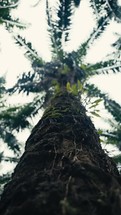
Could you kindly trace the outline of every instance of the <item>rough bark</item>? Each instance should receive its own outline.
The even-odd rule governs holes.
[[[80,103],[72,94],[64,93],[54,97],[49,106],[46,110],[42,118],[35,127],[32,132],[26,143],[25,151],[12,176],[12,180],[5,186],[0,205],[0,214],[3,215],[51,215],[108,215],[117,215],[121,214],[121,179],[115,164],[103,151],[100,144],[98,135],[89,117],[86,116],[85,108]]]

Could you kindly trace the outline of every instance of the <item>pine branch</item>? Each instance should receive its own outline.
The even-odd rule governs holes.
[[[97,18],[98,17],[98,13],[95,2],[93,1],[95,0],[89,0],[90,6],[93,10],[94,12],[94,16],[95,14]]]
[[[119,65],[114,65],[106,67],[101,68],[96,70],[95,73],[98,74],[103,74],[101,73],[106,74],[104,73],[109,74],[111,70],[112,71],[115,73],[118,72],[121,72],[121,64]]]
[[[50,10],[49,5],[48,0],[46,0],[46,10],[47,18],[48,28],[49,26],[48,31],[50,33],[49,37],[50,35],[51,43],[52,51],[55,55],[56,53],[57,58],[61,60],[62,57],[63,59],[63,53],[62,48],[61,44],[62,46],[60,39],[61,41],[60,37],[61,39],[61,35],[58,37],[56,30],[57,30],[55,24],[55,22],[54,24],[52,19],[51,8]],[[62,32],[59,33],[62,34]]]
[[[103,98],[101,99],[106,99],[107,98],[107,94],[103,92],[101,92],[101,90],[96,86],[94,84],[86,83],[84,88],[87,93],[87,96],[91,98],[94,97]]]
[[[90,35],[88,39],[83,43],[81,44],[79,48],[76,52],[78,54],[76,54],[78,59],[78,63],[80,64],[82,63],[84,59],[82,59],[86,56],[87,52],[94,41],[99,38],[104,31],[107,26],[109,23],[109,16],[107,16],[105,20],[104,18],[103,21],[101,17],[100,19],[97,27],[93,29],[93,31]]]
[[[104,100],[105,109],[106,108],[107,109],[110,114],[111,112],[111,114],[114,118],[116,121],[116,122],[121,123],[121,105],[119,104],[115,101],[111,99],[107,98]]]
[[[4,22],[9,25],[16,26],[21,28],[25,28],[29,26],[29,24],[18,23],[15,19],[15,21],[13,20],[9,20],[1,18],[0,17],[0,21],[4,23]]]
[[[48,26],[49,27],[48,30],[50,36],[51,42],[52,51],[61,62],[65,56],[65,54],[63,50],[63,47],[69,39],[69,32],[71,28],[72,22],[72,15],[74,14],[74,10],[77,4],[77,8],[78,7],[81,1],[77,1],[73,2],[72,0],[62,0],[64,1],[59,0],[58,5],[56,8],[56,17],[57,15],[56,21],[53,14],[55,14],[49,6],[48,1],[49,0],[46,0],[46,10]]]
[[[119,6],[118,1],[114,0],[106,0],[106,1],[108,5],[108,6],[112,12],[115,19],[119,22],[121,22],[121,6]]]
[[[16,3],[3,6],[0,5],[0,9],[4,9],[13,8],[17,7],[19,5],[19,1],[17,2]]]
[[[114,19],[120,22],[121,20],[121,5],[120,7],[117,0],[90,0],[90,5],[93,9],[95,14],[95,10],[96,12],[96,14],[97,20],[101,13],[101,17],[103,13],[106,12],[107,14],[110,13],[112,14],[112,17],[116,18]]]
[[[23,39],[20,35],[16,35],[15,37],[15,33],[13,36],[14,38],[20,46],[24,47],[27,51],[26,54],[30,59],[31,60],[35,59],[34,58],[40,61],[41,61],[41,64],[43,62],[41,58],[39,57],[37,53],[31,46],[32,46],[30,42],[28,43],[24,40],[26,39]]]
[[[98,21],[98,25],[96,29],[95,27],[93,31],[91,34],[90,38],[88,42],[88,48],[90,45],[91,44],[95,41],[93,40],[96,40],[98,38],[100,37],[98,36],[102,36],[101,35],[104,31],[107,26],[108,26],[110,18],[109,20],[110,15],[109,17],[109,15],[103,18],[102,16]]]
[[[86,71],[87,76],[92,76],[96,74],[96,75],[101,74],[109,74],[111,71],[115,73],[117,72],[121,72],[121,63],[116,65],[115,66],[115,62],[113,60],[109,60],[111,61],[101,62],[91,66],[88,66],[86,69],[87,73]]]
[[[72,1],[68,0],[62,0],[64,1],[59,0],[60,4],[59,2],[59,5],[57,13],[58,20],[57,23],[57,27],[62,33],[63,38],[60,38],[64,40],[64,42],[68,41],[68,33],[70,29],[71,23],[71,19],[73,12],[72,5]]]

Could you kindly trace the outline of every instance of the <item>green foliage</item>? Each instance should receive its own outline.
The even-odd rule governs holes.
[[[116,32],[117,39],[116,40],[112,45],[113,49],[114,47],[114,52],[109,55],[110,58],[115,59],[115,61],[119,64],[120,64],[121,54],[121,35],[117,33]]]
[[[65,43],[69,41],[69,33],[71,29],[72,23],[72,17],[74,13],[75,8],[80,6],[80,1],[78,0],[62,0],[64,1],[58,0],[58,7],[56,7],[56,14],[55,13],[49,6],[49,2],[50,1],[46,0],[46,11],[48,26],[48,30],[51,41],[51,49],[55,58],[62,60],[65,58],[65,54],[64,49]],[[56,16],[56,19],[53,18],[53,17],[55,14]]]
[[[16,45],[17,43],[20,47],[24,47],[26,51],[25,54],[25,55],[29,60],[33,62],[36,61],[38,64],[39,62],[39,67],[41,63],[41,65],[43,65],[43,61],[42,60],[38,55],[35,49],[33,49],[32,44],[31,42],[26,42],[26,39],[21,37],[20,35],[16,35],[18,36],[14,36],[14,38],[16,42]]]
[[[114,20],[120,21],[121,19],[121,6],[119,6],[118,1],[114,0],[90,0],[90,4],[94,11],[94,12],[97,16],[97,18],[101,16],[104,17],[105,17],[105,15],[106,14],[107,15],[112,17],[112,16],[116,19]],[[105,14],[104,14],[104,10],[105,12]],[[96,14],[95,12],[96,10]]]
[[[96,85],[91,84],[87,83],[89,84],[85,84],[85,87],[88,97],[94,98],[92,97],[97,97],[100,99],[96,101],[99,101],[100,103],[101,99],[104,103],[104,105],[106,109],[113,117],[117,122],[121,122],[121,106],[115,101],[109,98],[108,95],[103,92],[100,92],[102,91],[95,86]]]
[[[111,114],[117,122],[121,123],[121,106],[115,101],[110,99],[106,99],[104,102],[104,104],[106,108]]]
[[[100,111],[98,110],[94,110],[96,111],[90,111],[90,112],[93,116],[100,117],[101,117],[98,112]]]
[[[3,0],[1,1],[0,2],[0,17],[1,21],[6,19],[9,20],[11,19],[10,11],[12,7],[13,8],[17,7],[18,1],[13,1]]]
[[[2,111],[1,111],[0,115],[0,119],[4,124],[4,126],[8,127],[14,130],[15,128],[18,132],[21,129],[23,129],[30,126],[28,125],[30,124],[28,120],[27,119],[28,115],[30,117],[32,110],[33,112],[34,107],[30,105],[32,104],[30,103],[26,105],[25,104],[22,108],[21,106],[15,107],[9,107]]]
[[[94,42],[96,40],[103,34],[110,23],[110,17],[104,17],[103,19],[102,15],[98,21],[97,20],[97,24],[92,30],[92,31],[89,36],[80,46],[77,50],[76,53],[76,58],[78,59],[78,63],[82,63],[84,60],[84,59],[86,56],[89,49]]]
[[[115,162],[120,164],[121,162],[121,154],[118,155],[113,157],[113,158]],[[119,169],[120,170],[121,172],[121,169]],[[120,166],[120,168],[121,168],[121,167]]]
[[[66,0],[63,1],[59,0],[59,5],[57,13],[57,19],[58,17],[57,26],[56,25],[58,31],[59,30],[60,32],[60,36],[58,33],[59,39],[63,40],[62,39],[62,35],[64,34],[64,41],[68,41],[68,31],[70,30],[71,22],[71,17],[73,12],[72,9],[72,1],[68,0],[64,1]]]
[[[75,7],[79,7],[81,0],[74,0],[74,3]]]
[[[93,65],[88,65],[87,69],[86,67],[87,73],[87,75],[92,76],[96,74],[96,75],[103,74],[109,74],[113,72],[114,73],[120,72],[121,70],[121,62],[116,61],[118,62],[115,61],[117,60],[112,60],[111,58],[111,60],[99,62]]]
[[[3,0],[1,1],[0,2],[0,24],[5,24],[6,29],[10,31],[14,26],[21,28],[19,29],[23,29],[27,26],[25,25],[21,23],[20,23],[19,19],[14,19],[11,14],[12,9],[16,9],[17,8],[19,4],[19,0]]]
[[[29,129],[31,126],[29,119],[37,114],[39,107],[37,107],[37,103],[39,103],[37,98],[34,100],[35,104],[31,103],[26,104],[22,106],[21,105],[15,106],[7,104],[7,91],[4,85],[5,85],[5,79],[1,77],[0,80],[0,139],[7,144],[8,148],[13,151],[17,156],[18,154],[19,156],[21,147],[16,138],[15,131],[19,132],[19,131],[24,129],[28,127]],[[6,96],[6,99],[3,97]]]
[[[94,85],[95,84],[86,83],[85,85],[85,89],[87,93],[87,96],[93,98],[94,97],[98,97],[102,99],[106,98],[106,94],[100,91],[102,90],[98,89],[99,88]]]
[[[13,129],[12,124],[14,121],[14,117],[12,118],[11,112],[15,113],[12,115],[15,116],[15,114],[17,107],[12,107],[8,106],[6,100],[7,102],[7,92],[5,86],[5,79],[2,77],[0,77],[0,135],[1,147],[4,142],[4,144],[6,149],[6,145],[8,149],[13,151],[15,157],[11,158],[12,157],[6,157],[5,155],[5,151],[0,151],[0,163],[3,161],[16,162],[16,160],[20,154],[20,146],[18,142],[14,133],[14,127]],[[1,183],[7,182],[7,178],[9,177],[6,177],[7,175],[4,177],[5,176],[0,176],[0,184],[1,186]],[[3,182],[1,182],[2,178],[3,180]]]
[[[93,102],[92,102],[90,107],[88,108],[91,109],[98,106],[100,102],[104,101],[101,99],[97,99]]]
[[[66,87],[67,91],[71,93],[76,96],[80,94],[81,93],[82,95],[84,88],[83,90],[83,85],[78,79],[77,83],[71,85],[70,82],[67,82]]]
[[[68,92],[70,92],[74,95],[78,95],[78,86],[75,84],[74,83],[71,87],[71,85],[68,81],[66,87],[66,88]]]
[[[49,9],[49,5],[48,0],[46,0],[46,10],[47,18],[48,26],[48,30],[51,41],[51,49],[53,53],[53,54],[58,56],[58,58],[62,59],[63,57],[63,51],[61,45],[62,34],[61,30],[60,30],[57,28],[61,22],[61,20],[59,20],[60,23],[54,23],[54,21],[52,19],[52,12],[50,8]],[[58,10],[58,16],[60,15]],[[61,11],[60,12],[61,14]]]

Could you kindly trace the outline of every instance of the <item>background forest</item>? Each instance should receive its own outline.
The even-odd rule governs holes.
[[[48,104],[48,100],[54,93],[60,90],[59,80],[61,80],[61,76],[70,76],[70,81],[66,84],[67,90],[75,95],[79,95],[82,100],[84,105],[87,109],[87,113],[91,118],[98,130],[102,144],[106,151],[112,156],[120,168],[121,157],[120,153],[121,147],[121,116],[120,91],[114,94],[116,86],[115,77],[120,81],[121,61],[121,1],[115,1],[80,0],[70,1],[47,1],[43,0],[35,1],[10,1],[4,0],[0,2],[0,34],[2,35],[0,41],[1,48],[0,59],[0,115],[0,169],[1,167],[0,179],[1,189],[6,182],[10,179],[11,172],[18,161],[24,149],[24,143],[30,132],[33,127],[40,118],[44,109]],[[76,70],[75,83],[71,83],[70,68]],[[103,85],[104,79],[109,90],[105,91]],[[63,22],[63,10],[66,10],[65,17]],[[6,57],[5,49],[9,53]]]

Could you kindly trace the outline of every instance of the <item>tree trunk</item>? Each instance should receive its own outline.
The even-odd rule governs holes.
[[[86,116],[85,109],[80,103],[76,97],[68,93],[61,94],[61,92],[52,99],[42,118],[34,128],[26,143],[25,151],[18,164],[12,176],[12,180],[6,185],[1,199],[0,212],[1,215],[63,215],[117,215],[121,214],[121,179],[115,164],[103,151],[100,144],[98,135],[89,117]]]

